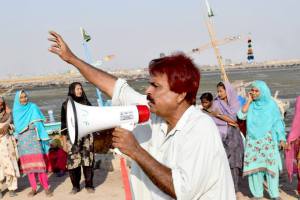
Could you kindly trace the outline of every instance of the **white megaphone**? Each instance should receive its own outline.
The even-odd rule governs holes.
[[[119,106],[100,107],[83,105],[75,102],[69,97],[67,105],[67,125],[69,137],[72,144],[76,143],[83,137],[91,133],[112,128],[126,124],[130,124],[134,125],[148,121],[150,114],[149,108],[145,105]]]

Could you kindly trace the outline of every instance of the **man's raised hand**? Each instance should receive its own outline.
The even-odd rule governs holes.
[[[58,55],[61,59],[69,63],[73,62],[72,61],[72,59],[76,58],[76,57],[65,42],[61,36],[57,33],[53,31],[49,31],[50,37],[47,39],[52,42],[54,42],[48,50],[53,53]]]

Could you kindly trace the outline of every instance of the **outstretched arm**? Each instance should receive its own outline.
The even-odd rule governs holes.
[[[218,114],[216,117],[228,123],[229,125],[233,126],[238,127],[238,125],[236,121],[232,119],[228,116],[223,114]]]
[[[237,127],[238,125],[236,121],[232,119],[228,116],[223,114],[221,114],[219,110],[211,111],[205,110],[210,116],[218,118],[228,123],[229,125]]]
[[[61,36],[57,33],[53,31],[50,31],[49,33],[51,37],[47,40],[54,42],[53,43],[49,49],[49,51],[53,53],[58,55],[61,59],[70,64],[76,67],[80,72],[87,80],[98,88],[109,96],[112,97],[113,91],[117,78],[110,74],[102,70],[98,69],[78,58],[70,49],[66,43]]]

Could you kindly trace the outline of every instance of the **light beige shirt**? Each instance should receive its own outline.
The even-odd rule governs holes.
[[[145,124],[137,126],[133,132],[140,145],[154,157],[158,161],[172,170],[172,177],[177,199],[180,200],[236,200],[233,183],[226,154],[221,141],[218,130],[212,119],[194,106],[190,106],[185,112],[172,130],[167,134],[167,124],[162,118],[152,113],[149,122]],[[171,200],[172,198],[157,187],[152,182],[134,160],[132,164],[130,179],[131,183],[131,189],[135,200]],[[125,80],[118,79],[114,89],[112,101],[112,105],[126,105],[147,104],[146,96],[138,93],[129,86]]]

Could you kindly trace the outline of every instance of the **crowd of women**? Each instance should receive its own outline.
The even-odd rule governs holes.
[[[246,101],[239,101],[239,98],[232,85],[228,82],[220,82],[217,86],[217,95],[214,99],[212,93],[203,93],[200,98],[203,110],[213,117],[213,119],[218,127],[228,159],[234,183],[236,193],[238,199],[243,197],[239,187],[241,177],[247,177],[250,190],[255,199],[262,199],[264,192],[264,182],[266,182],[269,195],[272,199],[280,199],[279,188],[279,175],[283,168],[280,150],[286,154],[286,166],[291,180],[293,172],[300,172],[300,155],[299,151],[300,143],[300,97],[297,98],[294,118],[291,131],[286,142],[285,124],[278,107],[271,95],[270,89],[264,81],[254,81],[252,85]],[[298,193],[300,193],[300,181],[298,183]],[[299,173],[298,174],[298,180],[300,180]]]
[[[81,167],[83,168],[83,173],[85,180],[85,187],[88,193],[94,193],[93,178],[93,166],[94,160],[93,139],[93,135],[88,135],[81,140],[76,144],[72,145],[67,138],[66,119],[66,100],[62,105],[61,114],[62,128],[62,140],[50,138],[45,128],[44,124],[46,120],[40,109],[36,104],[29,101],[28,92],[21,90],[16,92],[13,104],[12,110],[7,106],[3,97],[0,98],[0,180],[2,189],[2,183],[6,184],[9,196],[13,197],[17,195],[16,191],[18,187],[17,180],[21,174],[27,175],[32,190],[28,194],[29,197],[35,196],[38,190],[36,180],[36,175],[48,198],[54,195],[49,186],[48,173],[53,172],[62,177],[67,169],[68,170],[71,182],[73,187],[70,193],[75,194],[80,191]],[[74,82],[69,87],[68,96],[73,98],[76,102],[87,105],[91,105],[86,96],[80,83]],[[0,191],[0,198],[2,198],[2,191]]]
[[[237,198],[244,197],[239,188],[241,177],[247,177],[250,190],[255,199],[263,198],[264,186],[266,181],[269,195],[273,199],[280,199],[279,190],[279,175],[283,168],[280,150],[285,151],[286,156],[285,164],[291,180],[295,172],[298,176],[298,190],[300,194],[300,96],[296,101],[295,113],[291,131],[288,135],[286,141],[285,125],[277,105],[273,99],[269,88],[264,81],[254,81],[246,101],[239,101],[239,97],[231,84],[225,81],[217,84],[215,99],[211,93],[203,93],[200,98],[202,110],[210,115],[218,127],[228,159],[234,183]],[[33,196],[37,194],[36,175],[44,189],[46,196],[52,196],[53,194],[49,187],[47,172],[53,171],[62,177],[67,169],[72,185],[71,194],[75,194],[80,191],[81,169],[85,179],[85,187],[88,193],[94,193],[93,178],[94,149],[93,142],[93,135],[88,135],[72,146],[67,138],[66,119],[66,107],[67,99],[62,105],[61,113],[62,133],[62,140],[51,141],[44,127],[45,118],[38,106],[28,100],[28,94],[23,90],[16,92],[12,110],[5,104],[4,98],[0,97],[0,179],[1,183],[5,182],[9,191],[9,197],[17,196],[17,178],[20,177],[20,172],[27,175],[32,189],[27,196]],[[86,105],[91,105],[84,92],[81,83],[75,82],[69,86],[68,96],[73,98],[76,102]]]

